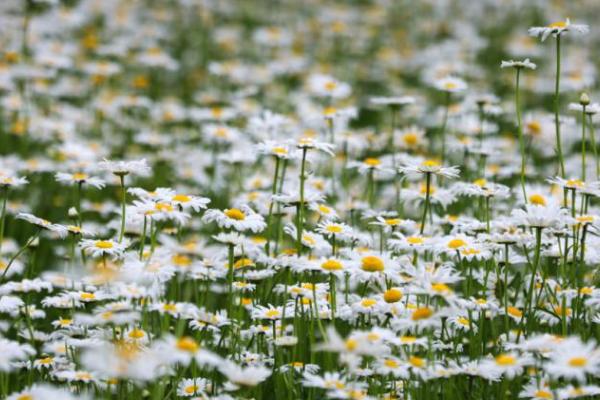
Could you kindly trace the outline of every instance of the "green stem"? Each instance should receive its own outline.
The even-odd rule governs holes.
[[[429,208],[430,195],[431,173],[427,172],[426,173],[426,194],[423,213],[421,223],[420,232],[421,236],[424,232],[427,214],[428,206]]]
[[[520,101],[520,74],[521,68],[517,68],[516,73],[516,82],[515,101],[515,105],[517,117],[517,123],[519,139],[521,156],[521,183],[524,199],[525,205],[528,202],[525,185],[525,175],[526,161],[525,146],[522,127],[522,123]]]
[[[442,143],[441,156],[442,164],[445,160],[446,144],[446,129],[449,111],[450,101],[450,92],[446,92],[445,99],[445,103],[443,119],[440,131],[441,139]]]
[[[3,185],[2,190],[2,207],[0,215],[0,255],[2,254],[1,251],[4,238],[5,221],[6,215],[6,209],[8,194],[8,187]]]
[[[560,40],[561,36],[559,34],[556,38],[556,71],[555,88],[554,103],[555,125],[556,139],[557,153],[559,162],[561,177],[565,179],[565,169],[562,148],[560,129],[559,109],[560,105],[560,84],[561,62]]]
[[[587,106],[583,105],[582,116],[582,142],[581,144],[582,148],[581,171],[582,181],[584,181],[585,183],[586,177],[586,117],[585,119],[586,111],[586,107]]]
[[[18,252],[10,259],[4,271],[0,277],[0,281],[1,283],[4,279],[10,268],[14,262],[35,240],[40,235],[41,231],[41,229],[39,229],[37,233],[36,233],[28,239],[24,246],[20,248]]]
[[[590,137],[592,148],[593,153],[595,158],[596,170],[596,179],[600,179],[600,159],[598,156],[598,151],[596,145],[595,133],[594,128],[592,114],[588,114],[589,116],[589,123]]]
[[[274,203],[272,198],[269,205],[269,210],[267,218],[267,236],[266,251],[267,255],[270,255],[270,245],[272,233],[272,215]],[[279,157],[275,157],[275,171],[272,184],[272,195],[275,195],[277,192],[277,181],[279,173],[280,165],[280,161]]]
[[[143,259],[143,255],[145,244],[146,235],[147,227],[147,218],[148,217],[144,216],[143,227],[141,239],[140,241],[139,258],[141,260]]]
[[[300,256],[302,252],[302,239],[303,229],[304,207],[304,194],[305,172],[305,168],[307,152],[308,148],[303,148],[302,151],[301,169],[300,174],[300,203],[298,207],[298,214],[297,241],[297,252]]]
[[[122,192],[121,203],[121,210],[122,214],[121,223],[121,228],[119,238],[119,243],[121,243],[124,237],[125,228],[126,212],[126,193],[124,181],[124,175],[119,175],[121,191]]]

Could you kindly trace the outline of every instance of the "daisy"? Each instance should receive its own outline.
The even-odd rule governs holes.
[[[321,151],[327,154],[332,156],[334,155],[333,151],[334,145],[329,143],[318,141],[311,137],[303,136],[295,143],[296,147],[304,151],[311,149],[316,149]]]
[[[255,386],[264,381],[271,375],[272,371],[270,369],[260,365],[244,367],[227,360],[225,360],[218,365],[218,369],[230,382],[239,387],[250,387]]]
[[[578,337],[573,337],[563,340],[560,345],[555,347],[549,356],[549,360],[544,366],[545,371],[552,376],[559,378],[576,379],[581,382],[584,382],[587,374],[594,375],[600,373],[600,352],[596,347],[594,342],[583,343]]]
[[[519,61],[512,60],[506,61],[502,61],[501,64],[501,68],[513,68],[520,69],[525,68],[533,70],[535,70],[537,66],[527,58],[525,60]]]
[[[435,88],[442,91],[450,93],[455,93],[463,91],[467,89],[467,85],[466,82],[459,78],[452,76],[447,76],[438,80],[434,82]]]
[[[399,107],[407,105],[414,104],[416,100],[413,96],[393,96],[391,97],[370,97],[369,102],[375,105],[381,105],[393,107]]]
[[[157,196],[161,201],[168,202],[184,210],[191,209],[198,213],[202,209],[206,209],[208,203],[210,203],[210,199],[203,197],[179,193],[177,193],[169,189],[157,189]]]
[[[568,18],[564,21],[560,21],[552,23],[548,26],[536,27],[531,27],[528,31],[531,36],[538,37],[543,41],[550,35],[557,37],[567,32],[572,31],[576,33],[585,34],[589,32],[589,29],[588,25],[578,24],[571,24],[570,19]]]
[[[215,221],[220,228],[231,229],[238,231],[244,231],[249,230],[256,233],[265,229],[266,225],[262,216],[256,213],[246,205],[239,208],[226,209],[223,211],[215,209],[208,209],[202,219],[203,221],[209,223]]]
[[[120,177],[131,174],[144,176],[149,174],[151,170],[147,163],[146,159],[143,159],[135,161],[112,161],[105,159],[98,164],[100,168]]]
[[[35,216],[35,215],[27,213],[19,213],[16,217],[17,219],[21,219],[26,221],[42,229],[50,231],[58,234],[58,236],[62,238],[66,237],[68,230],[64,226],[57,224],[52,223],[44,219]]]
[[[10,394],[6,400],[77,400],[81,397],[71,394],[68,390],[61,388],[57,388],[47,384],[36,384],[21,391]]]
[[[177,387],[177,395],[182,397],[203,396],[208,392],[210,392],[211,386],[210,382],[203,378],[198,378],[194,379],[184,379],[180,381]]]
[[[403,173],[410,174],[431,174],[441,176],[447,178],[455,178],[459,176],[459,170],[456,166],[448,167],[443,167],[439,161],[435,160],[426,160],[418,163],[407,164],[403,166],[399,167],[399,171]]]
[[[512,211],[511,215],[517,224],[526,225],[537,228],[548,228],[557,226],[566,222],[567,212],[565,209],[555,205],[541,206],[531,204],[525,205],[525,210],[519,209]]]
[[[351,88],[349,84],[340,81],[328,75],[318,74],[314,74],[308,77],[308,89],[313,94],[320,97],[327,97],[337,99],[348,97],[351,93]]]
[[[85,252],[92,255],[92,257],[98,257],[111,256],[114,258],[119,258],[123,256],[123,254],[127,247],[127,244],[117,242],[111,239],[106,240],[102,240],[82,239],[79,243],[79,245],[82,249]]]
[[[88,174],[80,172],[72,173],[63,173],[59,172],[55,174],[55,178],[58,182],[70,184],[76,183],[77,184],[82,184],[86,183],[98,189],[102,189],[105,185],[105,181],[99,178],[90,176]]]
[[[20,177],[13,175],[6,174],[4,171],[0,171],[0,188],[14,188],[22,186],[29,182],[26,177]]]
[[[483,377],[493,380],[498,376],[503,375],[510,379],[521,374],[525,366],[532,364],[533,360],[530,356],[524,355],[520,355],[516,353],[502,353],[492,358],[487,358],[480,363],[481,373]]]

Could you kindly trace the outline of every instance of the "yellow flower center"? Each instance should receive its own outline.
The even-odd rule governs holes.
[[[375,158],[367,158],[363,161],[367,166],[372,167],[380,166],[381,162],[379,159]]]
[[[114,247],[114,244],[110,241],[106,241],[100,240],[95,242],[95,247],[102,249],[110,249]]]
[[[181,194],[175,194],[177,195],[173,196],[172,201],[175,201],[183,203],[189,202],[191,199],[191,197],[187,195]]]
[[[17,397],[17,400],[34,400],[33,396],[29,394],[22,394]]]
[[[452,82],[446,82],[444,86],[445,88],[446,89],[451,90],[456,88],[457,87],[456,83]]]
[[[440,293],[446,293],[451,291],[451,290],[446,284],[442,283],[435,283],[431,285],[433,291]]]
[[[328,271],[335,271],[343,269],[343,267],[342,263],[336,260],[331,259],[326,261],[321,264],[321,268]]]
[[[562,29],[567,27],[567,25],[565,21],[557,21],[559,22],[555,22],[548,25],[549,28],[555,28]]]
[[[74,173],[72,176],[73,179],[78,181],[82,181],[88,179],[88,175],[84,173]]]
[[[80,299],[85,300],[92,300],[96,298],[96,297],[94,293],[84,292],[80,294]]]
[[[568,181],[567,179],[566,185],[570,187],[575,187],[577,188],[582,187],[586,184],[584,182],[578,179],[569,179]]]
[[[370,308],[377,304],[377,301],[374,299],[366,298],[368,299],[364,299],[361,301],[361,305],[366,308]]]
[[[399,367],[399,363],[396,361],[392,359],[387,359],[384,361],[384,365],[387,367],[391,368],[395,368]]]
[[[348,351],[354,351],[358,346],[358,341],[355,339],[350,338],[345,341],[345,346]]]
[[[415,367],[419,368],[423,368],[424,367],[426,363],[425,359],[415,356],[411,356],[409,359],[410,364]]]
[[[166,303],[168,304],[164,304],[162,308],[164,312],[175,312],[177,311],[177,307],[176,305],[171,303]]]
[[[280,155],[284,155],[288,154],[288,150],[286,148],[282,147],[274,147],[272,150],[273,153]]]
[[[579,216],[575,219],[580,223],[589,223],[594,221],[594,217],[589,215],[581,215],[583,216]]]
[[[306,234],[302,236],[302,240],[310,245],[315,245],[316,243],[316,241],[313,237]]]
[[[411,344],[416,342],[417,338],[414,336],[401,336],[400,339],[401,342],[405,344]]]
[[[473,248],[466,248],[461,250],[461,254],[466,255],[473,255],[480,254],[480,250]]]
[[[180,350],[191,353],[195,353],[199,350],[199,346],[193,338],[189,337],[184,337],[179,339],[176,343],[176,347]]]
[[[53,362],[53,358],[51,357],[47,357],[45,358],[39,359],[38,362],[43,365],[47,365],[52,363]]]
[[[387,303],[393,303],[397,302],[402,298],[403,294],[401,290],[397,288],[391,288],[387,290],[386,290],[383,295],[384,299]]]
[[[486,179],[481,178],[476,180],[473,183],[478,186],[481,187],[482,187],[486,186],[487,182]]]
[[[174,209],[172,205],[168,203],[156,203],[155,205],[155,209],[160,212],[169,212],[174,211]]]
[[[184,255],[177,254],[173,256],[171,260],[173,264],[177,266],[184,267],[191,265],[192,261],[188,256]]]
[[[516,360],[515,357],[507,354],[502,354],[498,356],[495,359],[496,364],[500,365],[501,366],[511,366],[516,364]]]
[[[515,307],[511,306],[510,305],[507,309],[508,314],[514,317],[520,318],[523,314],[521,310]]]
[[[419,140],[419,138],[417,134],[413,133],[406,133],[402,138],[405,144],[409,146],[413,146],[417,144]]]
[[[241,268],[251,266],[255,265],[254,264],[254,263],[251,259],[247,258],[241,258],[234,263],[234,268]]]
[[[326,107],[323,112],[324,116],[329,117],[334,116],[337,111],[335,107]]]
[[[539,398],[548,399],[552,399],[553,397],[552,393],[548,391],[544,390],[537,390],[534,394],[535,397]]]
[[[331,233],[341,233],[343,230],[342,226],[338,225],[328,225],[325,230]]]
[[[593,294],[593,290],[595,290],[591,287],[584,287],[580,289],[580,293],[585,295],[589,295]]]
[[[426,167],[438,167],[441,165],[439,161],[435,160],[426,160],[421,163],[421,166]]]
[[[539,194],[533,194],[529,196],[529,200],[532,204],[537,205],[546,206],[547,203],[545,197]]]
[[[195,385],[190,385],[185,387],[184,392],[187,394],[194,394],[196,392],[197,388],[197,386]]]
[[[245,219],[246,215],[241,210],[236,208],[231,208],[233,209],[229,209],[225,210],[224,214],[229,218],[240,221]]]
[[[466,245],[466,242],[463,240],[459,238],[458,238],[450,240],[447,244],[447,247],[451,249],[458,249]]]
[[[406,240],[409,244],[416,245],[422,244],[424,243],[424,239],[420,237],[414,237],[410,236],[412,237],[407,237]]]
[[[541,133],[542,127],[539,121],[531,121],[527,123],[526,126],[531,133],[535,135],[539,135]]]
[[[568,363],[570,365],[568,366],[580,368],[587,366],[587,359],[584,357],[573,357],[575,358],[571,358]]]
[[[325,83],[325,89],[328,91],[332,91],[337,87],[337,83],[333,81],[329,81]]]
[[[457,317],[457,322],[462,325],[465,326],[469,326],[470,323],[468,319],[464,317],[459,317],[458,319]]]
[[[140,339],[144,337],[145,335],[144,331],[140,329],[133,329],[133,330],[129,332],[128,336],[133,339]]]
[[[384,269],[384,265],[383,260],[376,256],[366,256],[362,258],[362,263],[361,267],[364,271],[371,272],[376,272],[383,271]]]
[[[572,309],[568,307],[563,309],[563,307],[561,306],[555,306],[554,309],[555,314],[562,316],[563,314],[566,316],[571,316],[572,312]]]
[[[268,318],[275,318],[280,316],[280,311],[276,309],[273,309],[266,311],[265,316]]]
[[[429,307],[422,307],[414,310],[411,317],[412,320],[415,321],[426,319],[432,316],[433,312]]]

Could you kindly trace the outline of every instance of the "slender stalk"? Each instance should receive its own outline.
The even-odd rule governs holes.
[[[302,155],[300,177],[300,203],[298,207],[298,218],[297,225],[298,223],[297,232],[297,250],[299,256],[302,252],[302,238],[303,230],[304,208],[304,195],[305,173],[305,169],[307,152],[308,148],[302,148]]]
[[[3,185],[2,190],[2,206],[0,214],[0,255],[1,257],[2,243],[3,245],[6,214],[6,209],[8,194],[8,187]]]
[[[590,139],[592,147],[592,150],[595,158],[596,172],[596,179],[598,180],[600,177],[600,159],[598,155],[598,151],[596,143],[594,127],[593,122],[593,114],[589,113],[588,114],[589,119],[588,124],[589,122]]]
[[[445,92],[445,98],[444,113],[442,123],[440,130],[441,140],[442,144],[441,155],[442,164],[445,160],[446,146],[446,129],[449,111],[450,101],[450,92]]]
[[[146,235],[147,227],[147,218],[148,217],[144,216],[143,226],[141,240],[140,239],[139,259],[142,260],[144,251]]]
[[[525,185],[525,177],[526,159],[525,146],[523,134],[522,123],[520,100],[520,76],[521,68],[516,68],[516,81],[515,100],[515,104],[517,119],[517,125],[519,140],[521,156],[521,183],[525,205],[528,202]]]
[[[582,105],[582,138],[581,149],[582,153],[581,164],[581,172],[582,182],[586,180],[586,138],[586,105]]]
[[[10,268],[14,262],[39,236],[41,232],[40,228],[35,234],[28,239],[24,246],[20,248],[16,254],[10,259],[4,270],[4,271],[0,277],[0,282],[2,282],[7,274]]]
[[[228,316],[231,317],[231,307],[233,303],[233,291],[234,269],[234,245],[229,243],[228,250],[228,273],[227,277],[228,283]]]
[[[269,210],[267,218],[267,236],[266,251],[267,255],[270,255],[270,247],[272,232],[272,216],[274,203],[272,198],[269,205]],[[279,157],[275,157],[275,171],[272,184],[272,195],[275,195],[277,192],[277,181],[279,173],[280,165],[280,161]]]
[[[559,112],[560,102],[560,84],[561,62],[560,40],[561,36],[559,34],[556,38],[556,72],[555,87],[554,104],[555,124],[556,140],[557,152],[559,163],[561,177],[565,179],[565,170],[561,139],[560,126]]]
[[[426,222],[427,212],[429,207],[430,195],[431,173],[427,172],[426,175],[426,190],[424,208],[422,217],[421,221],[420,232],[421,236],[424,232]]]
[[[122,192],[121,201],[121,211],[122,215],[121,222],[121,228],[119,238],[119,244],[123,241],[125,229],[126,211],[126,193],[124,179],[124,175],[119,175],[121,191]]]
[[[531,306],[533,295],[535,288],[535,280],[539,264],[540,256],[541,245],[542,227],[535,227],[536,241],[533,264],[532,269],[532,275],[530,280],[529,287],[527,294],[524,312],[521,318],[521,325],[522,325],[517,337],[517,343],[519,339],[521,334],[524,329],[525,318],[527,317],[527,323],[530,324],[532,315]]]

